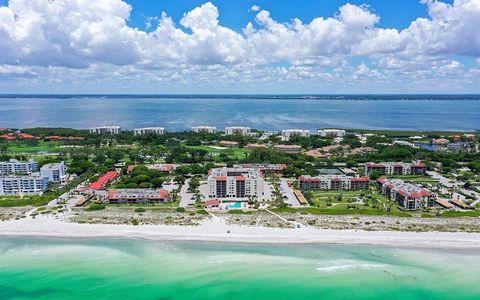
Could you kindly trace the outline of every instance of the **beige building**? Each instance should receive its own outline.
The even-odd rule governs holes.
[[[121,127],[119,126],[102,126],[98,127],[93,127],[89,130],[91,134],[119,134],[121,129]]]
[[[298,145],[287,145],[279,144],[281,145],[277,145],[273,146],[273,149],[277,151],[289,154],[297,154],[301,152],[302,151],[302,147]]]
[[[309,130],[297,129],[285,129],[287,130],[282,130],[282,136],[283,140],[289,140],[290,138],[298,136],[303,137],[308,137],[310,136],[310,132]]]
[[[233,126],[229,127],[226,127],[225,130],[225,134],[228,135],[246,135],[250,134],[251,130],[249,127]]]
[[[140,136],[149,134],[162,135],[166,132],[165,131],[163,127],[147,127],[145,128],[140,128],[134,129],[134,135],[136,136]]]
[[[217,128],[213,126],[195,126],[191,128],[192,131],[198,133],[208,133],[213,134],[217,133]]]

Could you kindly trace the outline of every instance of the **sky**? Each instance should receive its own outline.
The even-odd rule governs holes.
[[[0,0],[0,94],[58,93],[155,94],[261,94],[292,93],[296,94],[387,93],[480,93],[480,0],[366,0],[362,1],[314,0],[114,0]]]

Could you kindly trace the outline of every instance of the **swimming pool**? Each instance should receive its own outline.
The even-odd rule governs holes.
[[[227,206],[227,209],[241,209],[242,207],[241,202],[237,202],[235,203]]]

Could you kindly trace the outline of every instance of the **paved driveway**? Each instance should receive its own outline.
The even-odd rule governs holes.
[[[190,205],[194,205],[196,200],[191,198],[194,197],[194,194],[189,192],[188,191],[189,186],[190,178],[186,180],[180,191],[179,195],[181,199],[180,198],[180,202],[179,206],[182,207],[186,207]]]
[[[295,195],[294,195],[292,187],[291,188],[288,184],[288,180],[286,179],[281,179],[280,182],[280,191],[283,197],[284,196],[286,196],[286,198],[284,197],[284,201],[289,205],[294,207],[297,206],[301,206],[301,205]]]

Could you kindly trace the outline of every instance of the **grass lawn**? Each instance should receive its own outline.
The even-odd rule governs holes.
[[[406,213],[401,210],[395,205],[392,206],[392,210],[390,212],[386,212],[383,207],[383,203],[387,203],[387,198],[383,195],[375,191],[374,191],[372,196],[380,201],[379,207],[374,208],[372,205],[372,201],[369,201],[369,205],[351,203],[352,201],[357,199],[362,193],[362,191],[312,191],[312,197],[314,204],[312,207],[302,209],[308,213],[317,214],[325,214],[340,215],[355,214],[378,215],[412,216],[408,213]],[[336,199],[338,195],[342,195],[342,200],[340,201]],[[329,201],[332,205],[328,205]]]
[[[42,151],[51,152],[58,151],[59,146],[59,142],[52,142],[38,141],[40,142],[34,144],[30,142],[24,141],[15,141],[13,142],[9,142],[8,145],[7,151],[14,153],[37,152]]]
[[[34,206],[43,206],[47,204],[51,200],[41,196],[28,196],[21,198],[22,197],[13,196],[9,196],[7,197],[0,197],[0,207],[6,207],[27,206],[31,205]]]
[[[398,210],[394,210],[390,212],[387,212],[382,209],[374,209],[370,207],[366,207],[361,205],[357,206],[357,208],[347,209],[345,204],[345,206],[335,209],[310,207],[304,208],[276,208],[272,209],[273,212],[280,213],[298,213],[296,212],[323,215],[361,215],[384,216],[411,217],[411,214]]]
[[[443,217],[480,217],[480,210],[473,210],[469,211],[445,211],[440,215]]]
[[[172,202],[155,204],[114,204],[108,205],[109,207],[130,208],[138,208],[140,207],[145,209],[146,210],[164,209],[167,208],[177,208],[179,205],[179,199],[176,200]]]
[[[388,179],[400,179],[406,182],[416,183],[423,184],[434,184],[439,183],[439,180],[428,176],[414,175],[401,175],[397,176],[388,176]]]
[[[207,151],[209,153],[217,153],[219,154],[224,153],[230,156],[238,159],[242,159],[247,157],[250,151],[249,149],[239,148],[232,148],[218,149],[214,147],[210,146],[185,146],[190,149],[203,150]]]

